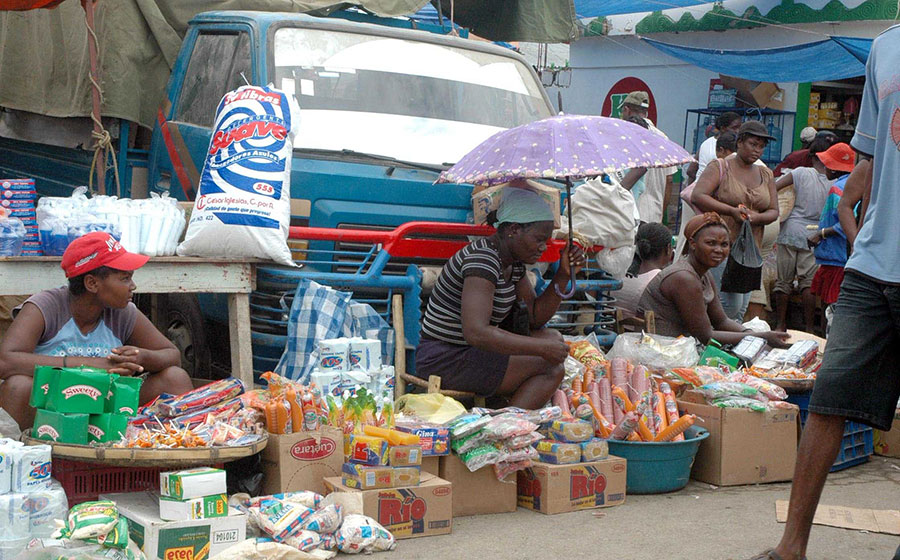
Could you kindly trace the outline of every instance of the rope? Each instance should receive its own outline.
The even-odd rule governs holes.
[[[101,150],[108,152],[112,157],[116,189],[116,193],[122,193],[118,171],[117,158],[112,143],[111,135],[103,126],[99,115],[95,115],[92,109],[90,116],[96,127],[92,132],[94,154],[90,168],[89,183],[88,187],[90,192],[94,195],[93,184],[94,174],[99,158]],[[97,51],[98,66],[99,65],[100,55],[100,47],[98,38],[95,32],[89,24],[87,18],[87,12],[85,9],[85,25],[89,35],[89,40],[92,40]],[[89,71],[88,77],[93,87],[97,91],[102,105],[103,101],[103,91],[99,83],[95,80],[93,74]],[[106,166],[105,158],[99,165]]]

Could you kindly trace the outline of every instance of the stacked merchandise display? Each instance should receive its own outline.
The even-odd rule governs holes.
[[[44,366],[36,366],[31,397],[29,404],[37,410],[31,437],[62,443],[86,445],[93,442],[102,443],[120,440],[126,433],[128,422],[138,409],[139,394],[142,382],[141,378],[123,377],[94,368],[59,368]]]
[[[323,396],[331,396],[337,404],[341,404],[343,398],[354,396],[358,388],[364,388],[375,397],[379,410],[384,402],[393,401],[394,385],[394,367],[382,365],[382,346],[379,340],[355,337],[321,340],[317,347],[318,357],[315,368],[310,375],[310,382],[319,388]]]
[[[50,537],[54,529],[53,519],[63,519],[68,508],[66,495],[60,484],[51,478],[51,447],[46,445],[25,446],[20,442],[0,437],[0,529],[0,560],[12,559],[21,552],[32,538]]]
[[[384,488],[419,486],[422,454],[418,436],[392,429],[369,425],[364,425],[362,433],[351,433],[345,437],[345,462],[342,469],[342,483],[349,488],[365,490]]]
[[[198,468],[186,470],[160,473],[159,517],[164,521],[180,521],[228,516],[228,502],[226,492],[226,474],[224,470],[212,468]]]
[[[36,198],[34,179],[0,179],[0,256],[41,256],[42,253],[36,216],[35,202]]]

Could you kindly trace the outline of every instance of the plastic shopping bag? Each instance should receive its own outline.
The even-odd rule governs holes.
[[[747,293],[759,288],[762,276],[762,256],[753,236],[749,220],[745,220],[742,225],[741,230],[731,249],[722,278],[721,291],[729,293]]]

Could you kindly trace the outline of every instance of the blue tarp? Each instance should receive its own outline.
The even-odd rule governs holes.
[[[868,57],[874,39],[854,37],[832,36],[831,39],[841,45],[862,62],[865,63]]]
[[[840,79],[864,75],[866,66],[857,55],[853,54],[840,44],[830,39],[795,46],[755,50],[732,50],[701,48],[673,45],[645,38],[643,40],[665,53],[676,58],[705,69],[722,74],[752,80],[770,82],[808,82]]]
[[[621,14],[649,12],[681,7],[686,7],[710,3],[709,0],[574,0],[575,11],[578,18],[598,17]]]

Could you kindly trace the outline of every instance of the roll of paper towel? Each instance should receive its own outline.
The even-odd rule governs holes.
[[[51,479],[50,489],[33,492],[25,495],[25,509],[29,515],[29,528],[31,536],[41,538],[50,538],[56,527],[54,520],[66,520],[68,509],[68,500],[64,490],[59,482]]]
[[[0,539],[7,540],[25,538],[29,537],[29,527],[30,519],[25,503],[26,495],[21,493],[10,493],[8,494],[0,495],[0,526],[3,530]]]
[[[318,345],[318,368],[322,371],[349,371],[349,361],[350,339],[346,338],[338,338],[332,339],[321,340]]]
[[[12,480],[12,459],[10,452],[13,448],[24,447],[24,443],[5,438],[0,438],[0,494],[10,493]]]
[[[31,537],[25,536],[27,537],[4,540],[0,540],[0,560],[12,560],[18,558],[25,549],[31,540]]]
[[[380,369],[382,364],[381,349],[381,342],[377,340],[366,339],[355,337],[350,339],[350,348],[349,353],[350,365],[350,369],[359,369],[363,371],[369,372]]]
[[[12,459],[12,479],[11,488],[13,492],[31,492],[49,489],[51,482],[51,448],[48,444],[13,448],[8,452]]]

